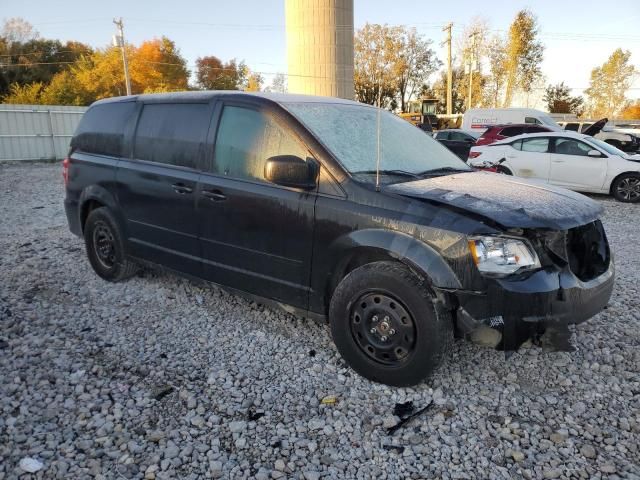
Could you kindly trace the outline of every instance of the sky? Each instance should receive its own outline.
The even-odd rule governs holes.
[[[0,18],[21,17],[34,25],[42,37],[81,41],[95,47],[103,47],[110,43],[115,30],[112,18],[123,17],[126,41],[136,44],[148,39],[164,35],[175,41],[193,71],[196,58],[213,54],[225,61],[234,58],[245,61],[252,70],[262,72],[268,83],[275,72],[287,73],[284,16],[284,0],[245,0],[226,2],[215,0],[190,0],[186,2],[163,2],[144,0],[56,0],[0,0]],[[497,33],[505,33],[518,10],[528,7],[539,18],[540,38],[546,47],[542,69],[548,83],[566,82],[578,95],[588,86],[591,69],[602,64],[617,47],[632,51],[632,62],[640,72],[640,0],[617,0],[613,2],[575,0],[499,1],[484,2],[465,0],[450,2],[429,2],[422,0],[354,0],[355,28],[362,27],[366,22],[414,27],[427,38],[431,39],[438,58],[444,61],[447,53],[440,43],[445,39],[441,27],[448,22],[454,22],[454,39],[474,17],[482,16]],[[627,97],[640,99],[640,75],[637,76]]]

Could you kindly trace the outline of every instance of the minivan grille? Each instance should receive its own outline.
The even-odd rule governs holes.
[[[597,277],[603,273],[609,268],[610,256],[610,252],[609,247],[602,223],[598,220],[582,226],[570,229],[567,233],[566,240],[566,244],[568,260],[571,271],[582,281],[587,281]]]

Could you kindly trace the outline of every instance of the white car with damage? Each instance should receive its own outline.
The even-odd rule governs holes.
[[[473,167],[485,169],[495,168],[500,173],[536,180],[582,192],[610,194],[622,202],[640,202],[640,155],[629,155],[607,143],[587,135],[564,131],[520,135],[499,141],[492,144],[472,147],[469,154],[468,164]]]

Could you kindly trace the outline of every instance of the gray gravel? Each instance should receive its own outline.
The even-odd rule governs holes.
[[[27,456],[44,463],[33,478],[293,478],[311,480],[322,478],[640,478],[640,312],[638,226],[640,206],[624,205],[599,196],[606,209],[604,222],[616,256],[617,282],[609,308],[577,329],[578,352],[546,354],[535,348],[526,349],[506,360],[502,353],[457,340],[450,361],[432,380],[415,388],[398,389],[368,382],[347,369],[335,350],[325,326],[264,308],[214,288],[204,287],[168,274],[148,273],[121,284],[108,284],[91,272],[81,241],[68,231],[62,206],[63,186],[58,165],[0,166],[0,479],[29,477],[18,465]],[[394,426],[393,405],[409,400],[419,408],[433,399],[433,406],[390,437],[382,426]],[[320,403],[329,394],[338,397],[335,404]]]

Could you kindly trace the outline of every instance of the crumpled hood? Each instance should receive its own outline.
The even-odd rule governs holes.
[[[563,230],[586,224],[597,219],[602,211],[602,207],[596,202],[585,196],[569,190],[549,185],[489,172],[468,172],[389,185],[382,189],[387,192],[448,205],[485,217],[507,228],[547,228],[557,230]]]

